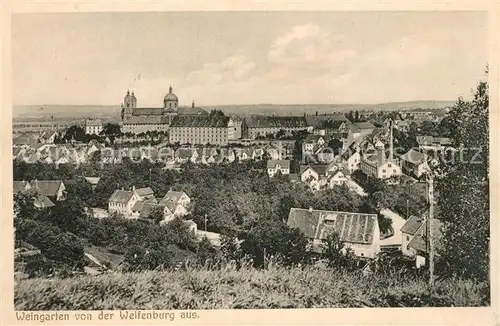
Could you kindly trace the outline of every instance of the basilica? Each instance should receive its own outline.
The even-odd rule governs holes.
[[[179,115],[204,115],[209,113],[206,111],[195,107],[194,102],[192,104],[191,108],[179,108],[179,103],[178,98],[173,92],[171,86],[168,91],[163,100],[163,106],[161,107],[150,108],[146,107],[137,107],[137,99],[133,91],[128,90],[123,102],[121,111],[122,127],[122,132],[127,133],[132,133],[137,134],[149,131],[155,131],[164,132],[168,130],[174,118]]]

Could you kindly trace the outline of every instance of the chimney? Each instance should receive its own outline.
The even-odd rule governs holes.
[[[135,191],[135,185],[132,186],[132,191]]]
[[[393,121],[391,118],[390,123],[390,140],[389,157],[389,161],[392,162],[393,162]]]

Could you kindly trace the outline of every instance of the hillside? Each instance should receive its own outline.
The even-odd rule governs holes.
[[[489,304],[489,289],[487,284],[453,279],[438,281],[432,294],[428,291],[426,280],[408,276],[392,275],[374,275],[366,277],[356,273],[343,273],[316,267],[308,267],[301,270],[272,266],[265,270],[259,270],[247,267],[237,270],[231,267],[215,270],[182,270],[170,272],[149,272],[122,274],[106,274],[98,276],[83,276],[70,279],[34,279],[22,280],[15,288],[15,310],[104,310],[127,309],[242,309],[275,308],[378,307],[461,306],[485,306]]]
[[[253,114],[297,115],[310,114],[315,114],[317,110],[319,114],[333,112],[347,112],[353,110],[395,110],[420,108],[425,109],[437,109],[452,105],[455,102],[449,101],[415,101],[411,102],[399,102],[376,104],[336,104],[328,105],[324,104],[284,105],[267,104],[241,105],[203,106],[205,110],[220,109],[227,114],[235,114],[245,116]],[[50,119],[52,115],[56,119],[81,119],[89,117],[93,117],[107,119],[119,119],[120,115],[120,105],[107,106],[97,105],[43,105],[43,109],[38,105],[15,105],[13,108],[13,119]]]

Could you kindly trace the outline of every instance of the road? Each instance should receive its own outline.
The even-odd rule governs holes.
[[[392,245],[402,245],[402,234],[400,230],[403,225],[405,224],[406,220],[401,216],[393,211],[389,209],[381,209],[380,214],[392,220],[392,227],[394,231],[394,235],[381,241],[380,244],[381,246]]]

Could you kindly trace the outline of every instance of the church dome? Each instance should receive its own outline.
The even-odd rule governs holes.
[[[165,95],[164,100],[165,101],[178,101],[178,97],[172,92],[172,87],[169,88],[169,93]]]

